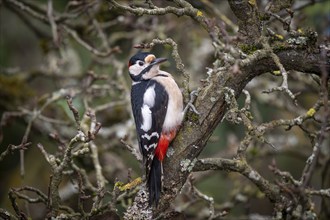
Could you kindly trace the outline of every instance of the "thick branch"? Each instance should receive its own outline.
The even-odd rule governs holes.
[[[219,170],[237,172],[241,173],[243,175],[255,184],[260,190],[262,192],[273,202],[280,201],[281,199],[278,186],[271,183],[262,177],[259,173],[246,163],[246,161],[232,159],[216,158],[208,158],[204,159],[201,159],[196,162],[193,171]]]
[[[239,23],[239,32],[242,36],[246,37],[245,39],[247,43],[256,43],[259,38],[260,38],[261,34],[261,23],[259,17],[260,17],[258,11],[256,3],[256,1],[240,0],[228,0],[229,4],[232,10],[235,15],[239,20],[238,25]]]
[[[191,116],[186,120],[176,138],[172,144],[175,151],[175,157],[166,158],[164,168],[166,176],[164,186],[166,186],[164,198],[158,210],[159,212],[163,212],[167,208],[169,204],[175,197],[185,182],[189,172],[182,169],[182,161],[189,162],[194,166],[194,159],[198,156],[205,146],[212,133],[225,114],[227,106],[224,95],[224,87],[231,88],[237,98],[247,83],[257,76],[265,72],[273,70],[271,68],[278,69],[272,58],[261,57],[243,64],[239,73],[233,73],[228,69],[224,68],[217,72],[211,71],[209,78],[209,84],[200,89],[198,98],[195,103],[196,108],[200,114],[199,116]],[[283,65],[287,70],[298,69],[299,71],[320,74],[319,62],[322,61],[320,53],[310,53],[306,50],[297,51],[291,50],[278,52],[277,55],[280,59]],[[274,194],[275,190],[268,193],[270,199],[277,198]],[[252,170],[249,168],[241,174],[246,175]],[[266,183],[257,186],[267,190],[264,186],[268,183]],[[178,170],[183,171],[178,174]]]
[[[139,16],[146,15],[159,15],[174,14],[178,16],[185,16],[183,15],[189,16],[202,25],[202,27],[208,31],[209,32],[211,31],[207,23],[207,19],[204,17],[202,12],[192,7],[192,5],[185,1],[181,0],[175,0],[174,2],[182,8],[180,8],[169,6],[168,6],[164,8],[154,8],[150,9],[144,8],[135,8],[127,6],[122,5],[118,3],[114,0],[109,0],[113,7],[124,11],[127,11],[134,14]]]
[[[307,49],[309,48],[303,49],[296,49],[292,48],[292,49],[288,48],[280,51],[277,51],[276,54],[279,58],[281,63],[287,71],[294,70],[307,73],[311,73],[316,74],[320,76],[321,74],[320,66],[324,66],[329,73],[330,70],[330,63],[329,59],[325,60],[321,55],[321,51],[318,50],[311,52]],[[274,70],[279,70],[275,63],[271,58],[267,57],[261,57],[260,59],[256,59],[255,62],[249,62],[241,68],[247,72],[258,75],[267,72]],[[254,53],[258,54],[258,50]],[[255,64],[258,63],[258,65]]]

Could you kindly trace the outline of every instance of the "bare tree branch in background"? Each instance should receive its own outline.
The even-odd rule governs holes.
[[[330,119],[329,96],[330,44],[319,40],[316,31],[302,30],[294,26],[302,10],[324,1],[309,1],[305,4],[297,4],[298,1],[268,1],[228,0],[227,8],[234,14],[229,18],[218,7],[225,4],[211,1],[194,2],[181,0],[168,1],[114,1],[67,1],[60,10],[57,1],[48,0],[46,4],[19,0],[1,0],[0,6],[13,13],[37,36],[44,41],[45,59],[35,70],[17,70],[10,74],[29,84],[36,79],[50,79],[50,86],[41,87],[37,97],[28,99],[27,94],[22,95],[25,99],[12,107],[7,104],[0,125],[0,143],[7,138],[5,131],[11,121],[23,120],[25,129],[18,145],[12,141],[0,156],[0,164],[18,149],[21,153],[21,173],[24,182],[29,165],[24,160],[24,155],[32,148],[38,148],[49,168],[47,191],[26,185],[8,190],[11,211],[0,209],[0,216],[6,219],[25,219],[33,217],[31,204],[41,204],[44,208],[42,218],[77,219],[120,219],[169,219],[191,214],[191,218],[214,219],[232,215],[234,208],[261,194],[271,203],[273,210],[264,218],[285,219],[315,219],[325,217],[329,210],[325,208],[330,196],[330,184],[315,185],[316,172],[322,170],[324,184],[329,172],[329,137]],[[164,166],[164,187],[159,207],[149,207],[147,191],[141,177],[133,179],[131,167],[137,166],[141,160],[136,144],[133,122],[130,115],[129,81],[125,73],[126,61],[135,48],[165,51],[174,59],[177,74],[182,81],[182,89],[187,105],[191,90],[196,89],[195,111],[189,111],[176,138],[171,145]],[[238,174],[235,178],[255,186],[248,190],[238,187],[233,194],[226,196],[226,202],[220,204],[211,196],[199,189],[198,183],[203,178],[218,173]],[[211,142],[218,126],[226,123],[237,126],[242,130],[242,136],[234,135],[233,141],[210,157],[202,156]],[[304,167],[295,174],[283,169],[273,158],[277,155],[284,155],[290,150],[304,160]],[[274,117],[263,118],[259,107],[263,102],[280,113]],[[197,48],[186,34],[196,35],[205,41],[208,49],[203,58],[203,47]],[[193,58],[192,66],[202,63],[204,67],[198,75],[188,64],[188,56]],[[314,97],[307,107],[302,97],[303,92],[310,92]],[[290,145],[289,136],[298,139],[303,136],[304,152],[299,146],[301,142]],[[262,161],[269,172],[268,176],[256,165],[255,161]],[[78,51],[90,61],[77,64]],[[259,213],[245,212],[243,219],[254,219]],[[201,212],[188,212],[198,203],[202,203]],[[51,140],[37,139],[37,133],[48,135]],[[322,204],[315,201],[316,196],[322,199]],[[6,73],[11,69],[0,68]]]

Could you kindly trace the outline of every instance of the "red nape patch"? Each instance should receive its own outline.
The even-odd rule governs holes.
[[[156,157],[161,161],[165,158],[168,147],[170,143],[174,138],[176,134],[176,131],[173,131],[169,133],[162,133],[158,143],[158,145],[155,152]]]

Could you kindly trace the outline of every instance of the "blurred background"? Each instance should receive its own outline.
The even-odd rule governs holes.
[[[95,110],[97,121],[101,123],[102,127],[95,140],[108,190],[112,190],[116,181],[127,182],[142,175],[140,164],[119,140],[123,139],[132,146],[137,146],[134,124],[130,109],[129,91],[131,82],[127,72],[127,64],[130,57],[138,51],[133,45],[150,42],[155,38],[164,39],[170,37],[178,44],[178,49],[186,69],[190,76],[190,89],[196,89],[207,76],[207,67],[212,68],[214,52],[210,38],[207,33],[190,18],[172,15],[158,16],[136,16],[122,11],[112,10],[108,2],[99,0],[83,1],[56,0],[52,1],[40,0],[23,1],[31,8],[49,19],[50,3],[52,3],[53,18],[58,22],[57,33],[54,37],[53,26],[15,4],[20,1],[0,0],[0,113],[2,117],[0,139],[0,152],[4,151],[9,144],[19,145],[24,141],[23,137],[27,132],[27,141],[32,143],[24,153],[24,177],[21,176],[20,153],[16,151],[6,156],[0,163],[0,207],[13,212],[8,195],[9,189],[28,185],[39,189],[46,195],[50,178],[50,167],[37,147],[38,143],[42,144],[47,152],[60,156],[64,146],[77,132],[73,116],[66,103],[65,97],[55,98],[63,88],[73,94],[73,103],[82,118],[88,106]],[[280,85],[281,77],[275,74],[268,73],[256,78],[248,84],[247,89],[251,95],[253,120],[257,123],[283,118],[288,119],[296,117],[311,108],[318,98],[319,86],[310,75],[297,72],[289,72],[289,87],[295,93],[299,93],[298,100],[299,106],[294,106],[290,98],[281,93],[265,94],[261,91]],[[194,183],[200,191],[214,198],[217,209],[230,210],[227,219],[239,219],[246,215],[272,215],[273,206],[254,185],[239,174],[233,173],[209,171],[209,172],[193,174]],[[299,179],[306,160],[312,151],[309,139],[301,129],[293,128],[287,131],[282,127],[266,134],[268,141],[275,146],[275,151],[271,146],[255,141],[248,151],[248,158],[251,165],[259,171],[261,175],[270,180],[275,179],[268,166],[274,162],[281,170],[290,172],[295,178]],[[321,42],[328,41],[330,33],[330,1],[312,4],[313,1],[294,1],[293,9],[297,9],[291,22],[291,29],[300,32],[312,30],[318,33],[317,40]],[[218,157],[231,158],[236,152],[239,141],[243,139],[245,133],[243,125],[236,125],[223,120],[210,139],[200,158],[209,157]],[[237,33],[238,26],[227,1],[205,1],[189,1],[224,29],[227,41],[231,41]],[[192,200],[188,207],[181,206],[188,218],[202,218],[207,215],[206,202],[195,198],[184,192],[175,200],[178,205]],[[170,58],[161,68],[172,73],[181,87],[183,77],[177,69],[171,55],[171,46],[157,45],[151,50],[156,56]],[[65,204],[77,210],[77,191],[71,175],[67,175],[61,183],[60,194]],[[74,158],[76,164],[86,170],[91,182],[95,184],[95,170],[89,153]],[[43,219],[46,211],[44,204],[27,204],[21,201],[17,201],[19,205],[30,214],[33,219]],[[322,175],[329,175],[329,170],[318,167],[311,184],[316,188],[322,187]],[[286,40],[290,37],[279,22],[273,21],[268,26]],[[329,140],[325,140],[322,150],[321,161],[329,154]],[[41,117],[33,119],[33,114],[54,97],[54,99],[42,109]],[[258,6],[261,11],[265,10],[270,1],[258,1]],[[86,210],[91,209],[92,199],[85,199],[82,206]],[[117,205],[120,214],[129,203],[128,199]],[[317,124],[310,122],[305,126],[314,132],[319,128]],[[169,1],[153,1],[157,6],[172,5]],[[315,209],[320,210],[320,199],[315,198]],[[243,107],[245,97],[243,93],[238,103]],[[138,5],[144,5],[144,1],[134,1]],[[286,18],[289,14],[284,11],[281,15]],[[122,3],[133,3],[133,1],[120,1]],[[31,130],[26,130],[31,121]]]

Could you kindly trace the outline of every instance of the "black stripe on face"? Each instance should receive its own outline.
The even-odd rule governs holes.
[[[148,52],[143,52],[139,51],[139,52],[135,54],[135,55],[130,58],[129,63],[129,67],[133,65],[135,65],[140,61],[141,61],[145,62],[145,58],[152,54]],[[145,69],[141,71],[138,75],[129,74],[132,80],[136,82],[144,80],[142,77],[142,75],[149,71],[151,67],[149,69]]]
[[[149,72],[153,66],[154,65],[150,65],[148,66],[144,69],[143,69],[139,75],[141,75],[142,78],[142,74],[143,75]]]
[[[137,82],[145,79],[142,78],[142,74],[141,73],[137,75],[129,74],[132,80],[132,81]]]
[[[150,65],[148,66],[141,71],[138,75],[134,75],[130,74],[130,76],[133,81],[138,81],[147,80],[149,79],[144,79],[142,76],[150,71],[153,66],[154,65]]]

